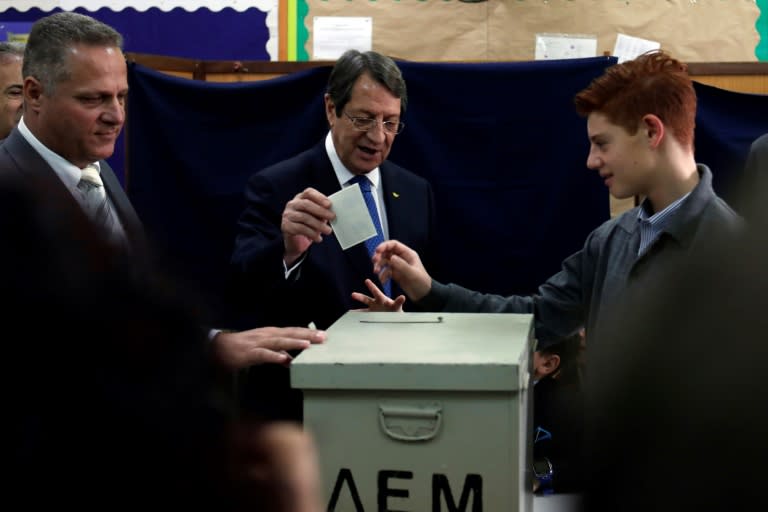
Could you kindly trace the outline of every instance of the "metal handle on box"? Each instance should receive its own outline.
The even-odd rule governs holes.
[[[438,404],[427,406],[393,406],[379,404],[379,418],[382,429],[390,438],[400,441],[412,442],[421,441],[427,441],[435,437],[440,429],[442,421],[442,407]]]

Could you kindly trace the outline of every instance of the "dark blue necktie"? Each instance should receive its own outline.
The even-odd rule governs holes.
[[[366,176],[358,175],[353,178],[349,183],[358,183],[363,194],[364,199],[370,215],[376,230],[376,235],[366,240],[365,245],[368,251],[368,255],[372,257],[377,246],[384,241],[383,232],[375,200],[372,194],[370,181]],[[381,285],[382,291],[389,297],[391,297],[391,282],[389,281]]]

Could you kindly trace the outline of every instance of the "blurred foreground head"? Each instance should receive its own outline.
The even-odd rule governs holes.
[[[4,345],[4,364],[1,389],[4,417],[3,462],[6,466],[6,499],[23,502],[27,510],[74,507],[78,510],[268,510],[278,512],[319,512],[314,446],[298,427],[253,425],[235,421],[211,373],[212,362],[195,304],[135,253],[127,255],[104,240],[64,189],[30,179],[9,178],[0,174],[0,281],[6,296],[0,314]]]
[[[190,309],[175,297],[173,289],[143,269],[139,261],[128,262],[118,250],[104,242],[74,201],[44,189],[33,180],[21,181],[0,179],[0,280],[6,295],[0,317],[4,339],[3,399],[7,437],[4,459],[12,476],[7,489],[33,509],[52,503],[75,505],[82,509],[113,509],[146,502],[150,495],[161,501],[182,496],[206,497],[200,490],[208,476],[205,464],[214,445],[222,440],[224,417],[211,401],[205,341]]]

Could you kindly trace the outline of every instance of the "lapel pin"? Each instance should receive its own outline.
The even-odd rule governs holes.
[[[400,197],[399,193],[395,192],[392,192],[392,196],[395,198],[399,198]]]

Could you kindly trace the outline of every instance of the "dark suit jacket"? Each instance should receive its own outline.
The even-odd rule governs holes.
[[[239,302],[253,316],[248,319],[261,325],[306,326],[312,321],[320,329],[327,328],[348,310],[364,307],[350,298],[353,291],[368,293],[364,283],[366,277],[378,282],[372,271],[373,266],[363,243],[343,251],[333,234],[311,246],[296,276],[286,280],[284,275],[283,256],[284,245],[280,227],[282,213],[288,201],[307,187],[313,187],[328,196],[341,189],[322,140],[312,148],[294,157],[271,166],[253,175],[248,182],[245,194],[247,206],[240,218],[232,261]],[[380,167],[390,238],[400,240],[418,252],[428,269],[434,268],[433,249],[436,243],[435,213],[432,189],[427,181],[391,162],[384,162]],[[273,419],[302,420],[302,392],[290,388],[289,370],[271,364],[250,372],[241,389],[242,404],[247,412]],[[397,286],[392,287],[393,296],[401,292]]]
[[[18,130],[14,128],[7,138],[0,143],[0,173],[15,173],[26,178],[34,179],[43,187],[50,188],[58,194],[64,193],[69,194],[64,185],[53,170],[37,151],[26,141]],[[141,223],[125,192],[111,168],[106,161],[100,161],[101,177],[107,194],[124,227],[130,247],[146,246]]]
[[[312,322],[320,329],[327,328],[345,312],[363,306],[349,297],[353,291],[368,292],[363,279],[369,278],[378,283],[364,244],[359,244],[343,251],[333,234],[311,246],[296,279],[285,280],[283,262],[283,240],[280,228],[281,216],[287,202],[307,187],[313,187],[328,196],[341,189],[326,152],[323,140],[312,148],[294,157],[276,164],[253,175],[247,184],[246,195],[247,206],[239,220],[232,262],[238,286],[249,309],[258,315],[258,322],[263,325],[305,326]],[[431,187],[426,180],[386,160],[380,167],[390,238],[400,240],[418,252],[428,269],[433,270],[434,259],[432,253],[436,240],[434,200]],[[401,292],[395,285],[392,296]]]
[[[583,414],[583,396],[580,384],[573,379],[561,380],[547,376],[534,385],[533,396],[534,436],[533,452],[534,458],[548,457],[553,467],[552,489],[557,493],[573,493],[582,491],[582,484]],[[543,428],[550,436],[539,435],[539,440],[535,441],[537,428]]]

